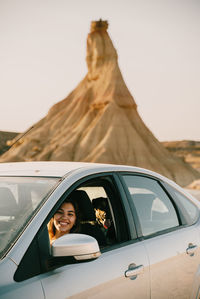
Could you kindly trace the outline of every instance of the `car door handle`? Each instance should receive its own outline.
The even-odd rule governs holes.
[[[125,271],[125,277],[129,277],[133,278],[135,277],[136,279],[137,275],[144,273],[144,267],[143,265],[139,265],[139,266],[130,267],[129,265],[129,269]]]
[[[186,248],[186,253],[191,256],[193,256],[195,252],[197,249],[197,245],[193,245],[192,243],[189,243],[187,250]]]

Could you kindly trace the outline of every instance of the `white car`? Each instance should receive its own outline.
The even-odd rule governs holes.
[[[170,298],[200,298],[200,221],[199,217],[200,205],[198,201],[176,184],[163,176],[141,168],[115,165],[72,162],[18,162],[0,164],[0,298],[7,299],[39,298],[54,299],[75,298],[108,299],[149,298],[153,299]],[[47,225],[52,217],[65,199],[75,191],[79,195],[81,232],[67,234],[57,239],[50,245],[49,235]]]

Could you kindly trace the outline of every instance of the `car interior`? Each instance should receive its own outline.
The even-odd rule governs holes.
[[[10,189],[6,187],[1,187],[0,190],[0,199],[1,197],[0,206],[0,240],[4,238],[6,234],[10,231],[11,228],[18,211],[18,206],[13,194],[12,193]]]
[[[178,226],[179,224],[177,219],[173,213],[172,206],[167,205],[162,201],[160,199],[157,194],[153,193],[136,193],[131,195],[139,217],[143,236],[147,236],[160,230],[164,230],[169,228],[172,227]]]
[[[51,270],[67,264],[73,263],[75,262],[73,257],[60,257],[56,258],[51,256],[51,247],[48,232],[47,224],[65,199],[73,194],[77,202],[80,211],[81,233],[89,235],[96,239],[99,245],[101,251],[108,250],[116,246],[121,246],[120,244],[129,240],[129,233],[127,230],[126,221],[121,203],[118,197],[119,196],[112,181],[109,177],[96,178],[86,181],[86,182],[75,187],[71,191],[67,190],[58,201],[47,217],[27,250],[15,274],[14,279],[17,281],[21,281],[34,276]],[[34,260],[34,266],[30,261]]]

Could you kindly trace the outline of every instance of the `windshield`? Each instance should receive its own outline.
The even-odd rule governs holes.
[[[26,177],[0,177],[0,258],[1,258],[18,237],[28,222],[33,216],[41,205],[58,182],[60,178]]]

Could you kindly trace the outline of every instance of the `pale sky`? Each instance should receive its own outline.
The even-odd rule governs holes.
[[[90,28],[90,22],[101,18],[109,22],[108,32],[118,53],[120,68],[125,81],[138,106],[138,111],[143,120],[152,132],[160,141],[189,139],[190,140],[200,140],[200,0],[69,0],[0,0],[0,131],[10,131],[23,132],[46,115],[52,106],[63,99],[74,89],[87,73],[86,58],[86,41]]]

